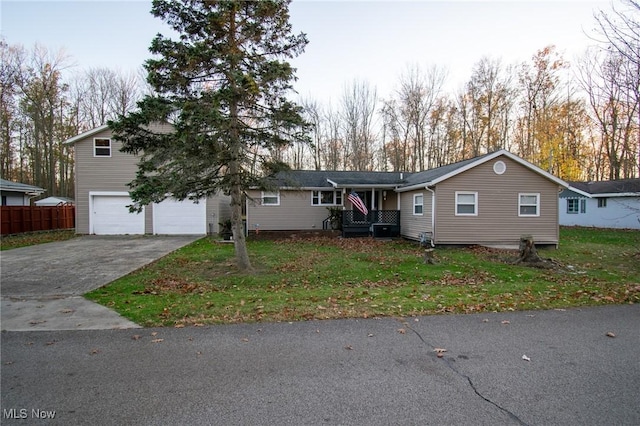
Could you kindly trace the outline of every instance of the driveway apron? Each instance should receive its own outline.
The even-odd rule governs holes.
[[[3,251],[0,256],[1,329],[10,331],[133,328],[140,327],[109,309],[84,299],[82,295],[138,269],[149,263],[198,239],[200,236],[83,236],[68,241],[51,243]]]

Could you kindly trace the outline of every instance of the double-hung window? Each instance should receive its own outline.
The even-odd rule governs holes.
[[[422,215],[423,213],[423,201],[424,199],[423,194],[414,194],[413,199],[413,214],[416,215]]]
[[[276,206],[280,205],[280,196],[279,192],[267,192],[263,191],[261,195],[262,203],[262,205],[269,206]]]
[[[455,216],[478,216],[478,193],[474,192],[456,191],[455,196]]]
[[[567,214],[578,214],[579,212],[579,199],[567,199]]]
[[[600,208],[606,208],[607,206],[607,198],[598,198],[597,201],[597,207]]]
[[[94,157],[111,157],[111,139],[107,138],[94,138]]]
[[[337,206],[342,205],[342,191],[332,191],[312,191],[312,205],[317,206]]]
[[[519,193],[519,216],[530,217],[535,217],[540,216],[540,193]]]

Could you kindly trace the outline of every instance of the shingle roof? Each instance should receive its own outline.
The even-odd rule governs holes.
[[[489,154],[487,154],[482,156],[469,159],[443,166],[433,169],[413,174],[407,180],[407,186],[417,184],[427,183],[457,170],[479,160]]]
[[[605,194],[621,194],[638,193],[640,196],[640,178],[635,178],[633,179],[615,180],[609,181],[587,182],[568,182],[570,186],[574,188],[592,195]]]
[[[45,192],[45,189],[38,187],[26,184],[15,182],[9,181],[4,179],[0,179],[0,189],[5,191],[9,191],[27,193],[41,193]]]
[[[329,188],[333,187],[332,182],[336,184],[340,187],[375,186],[383,186],[387,185],[391,187],[399,186],[406,182],[407,177],[411,173],[387,172],[370,172],[348,171],[317,171],[296,170],[292,171],[281,172],[276,175],[275,182],[278,186],[283,187],[320,188]]]

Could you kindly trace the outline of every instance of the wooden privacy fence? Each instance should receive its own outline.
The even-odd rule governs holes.
[[[1,235],[24,233],[27,232],[74,228],[75,224],[75,206],[71,205],[60,205],[56,206],[2,206],[0,211],[1,215]]]

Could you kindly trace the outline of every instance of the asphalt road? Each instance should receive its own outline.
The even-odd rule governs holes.
[[[552,425],[639,425],[640,417],[640,304],[568,310],[422,317],[418,318],[322,321],[181,328],[122,330],[4,332],[1,337],[2,425],[24,424],[255,425],[291,424],[296,425],[494,425],[501,424]],[[434,348],[447,349],[439,359]],[[53,419],[36,418],[56,414]]]

